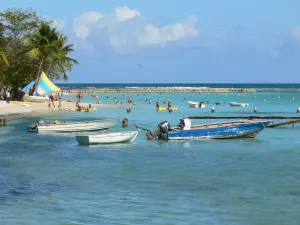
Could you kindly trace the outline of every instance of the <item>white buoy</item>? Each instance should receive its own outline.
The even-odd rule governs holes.
[[[254,109],[254,113],[258,112],[257,111],[257,107],[255,105]]]
[[[297,108],[297,113],[300,113],[300,107]]]
[[[211,109],[212,114],[213,113],[215,112],[215,108],[213,106]]]

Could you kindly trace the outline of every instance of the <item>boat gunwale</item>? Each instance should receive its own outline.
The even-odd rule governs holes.
[[[115,119],[102,119],[104,120],[100,120],[86,121],[80,122],[68,123],[52,124],[38,124],[37,126],[43,127],[56,126],[61,126],[59,125],[63,126],[70,125],[87,124],[92,124],[92,123],[96,124],[104,122],[113,122],[117,123],[118,121],[117,119],[113,120]]]
[[[231,127],[248,124],[253,124],[267,122],[273,122],[270,120],[244,120],[240,121],[231,121],[220,123],[215,123],[205,124],[190,126],[192,127],[188,130],[206,129],[213,129],[220,128],[220,125],[222,125],[222,127]],[[176,131],[180,131],[178,130],[184,131],[179,128],[175,127],[177,128],[170,128],[172,129],[168,132]],[[225,126],[223,124],[229,124]],[[212,127],[212,126],[216,126],[217,127]]]
[[[78,137],[82,137],[86,138],[86,137],[90,138],[91,136],[91,138],[104,137],[109,137],[113,135],[120,134],[122,134],[117,136],[123,136],[131,134],[131,133],[134,134],[134,135],[139,133],[139,131],[123,131],[121,132],[117,132],[105,133],[101,134],[89,135],[76,135],[76,139]]]

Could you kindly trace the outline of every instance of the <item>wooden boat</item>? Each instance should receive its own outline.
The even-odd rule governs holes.
[[[154,135],[161,139],[174,140],[179,140],[202,139],[226,139],[249,138],[255,138],[257,134],[270,124],[272,123],[272,121],[260,120],[252,120],[238,121],[218,123],[200,125],[192,126],[190,119],[181,119],[180,122],[179,127],[171,128],[168,122],[163,122],[159,124],[158,129]]]
[[[23,97],[23,101],[30,102],[44,103],[49,101],[49,97],[47,96],[32,96],[26,95]]]
[[[80,146],[81,145],[102,144],[111,144],[118,143],[133,142],[137,136],[138,135],[138,131],[126,131],[124,132],[119,132],[100,134],[96,135],[76,136],[76,139]]]
[[[205,103],[200,102],[196,102],[190,101],[188,103],[189,107],[194,108],[205,108],[206,107]]]
[[[109,128],[113,126],[117,123],[117,120],[111,119],[102,119],[104,120],[90,121],[81,122],[67,123],[62,123],[58,121],[54,121],[57,123],[51,124],[43,124],[39,123],[34,126],[28,126],[28,131],[47,132],[76,132],[91,131],[104,130]]]
[[[250,105],[247,103],[243,103],[233,102],[228,103],[231,105],[229,106],[236,107],[247,107]]]

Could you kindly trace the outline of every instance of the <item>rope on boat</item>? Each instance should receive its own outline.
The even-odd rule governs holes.
[[[146,128],[144,128],[140,126],[133,124],[133,126],[134,126],[138,129],[142,129],[144,131],[150,132],[152,131]]]

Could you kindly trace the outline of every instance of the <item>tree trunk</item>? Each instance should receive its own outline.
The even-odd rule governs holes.
[[[39,67],[39,68],[36,80],[33,89],[34,87],[33,94],[36,95],[37,88],[39,84],[41,72],[42,70],[43,60],[41,60]]]

